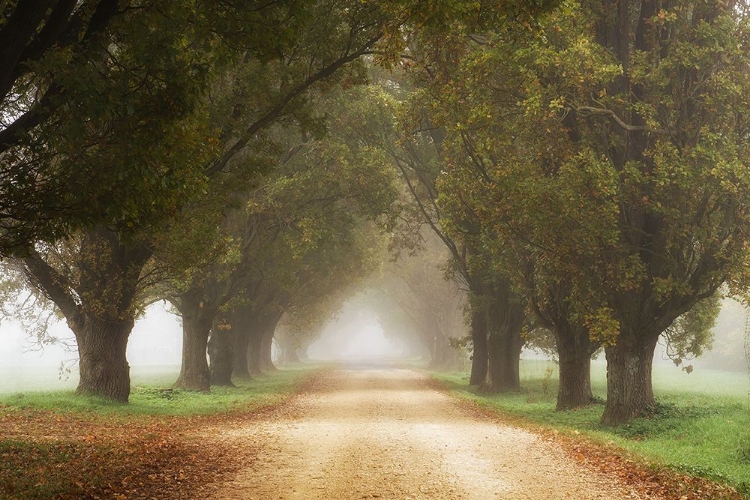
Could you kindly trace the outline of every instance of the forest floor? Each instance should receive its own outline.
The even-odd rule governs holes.
[[[338,369],[316,373],[297,396],[281,404],[251,411],[235,410],[215,415],[186,417],[151,416],[104,418],[95,414],[61,414],[25,408],[0,407],[0,498],[17,499],[43,498],[186,499],[354,499],[377,498],[422,499],[564,499],[662,499],[740,498],[733,490],[706,481],[682,476],[633,460],[615,450],[547,431],[523,429],[508,424],[474,404],[452,398],[427,376],[413,370],[373,367],[369,369]]]

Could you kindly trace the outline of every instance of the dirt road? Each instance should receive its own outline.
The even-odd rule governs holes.
[[[216,498],[229,499],[356,499],[379,498],[417,499],[609,499],[642,498],[618,481],[582,467],[549,442],[529,432],[482,419],[446,395],[431,388],[425,376],[408,369],[337,370],[319,379],[311,390],[262,419],[231,430],[225,438],[246,443],[260,452],[230,483],[225,484]]]

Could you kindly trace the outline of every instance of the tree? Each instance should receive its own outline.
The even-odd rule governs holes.
[[[206,202],[204,194],[233,180],[235,189],[245,186],[259,168],[257,149],[267,143],[260,132],[290,112],[304,108],[300,95],[370,49],[380,37],[377,10],[365,6],[349,13],[350,30],[326,30],[342,19],[328,16],[325,3],[295,11],[295,36],[279,38],[287,45],[267,42],[273,36],[256,38],[259,32],[234,31],[242,21],[268,13],[266,28],[272,31],[289,19],[286,6],[264,4],[259,12],[247,4],[238,4],[230,9],[237,18],[224,18],[225,11],[156,11],[156,21],[173,14],[191,27],[183,34],[179,24],[166,26],[161,34],[159,24],[126,24],[122,30],[143,28],[154,38],[125,38],[110,46],[116,52],[106,55],[119,72],[134,68],[119,90],[129,98],[98,111],[98,121],[92,121],[88,106],[62,127],[87,124],[76,130],[48,136],[64,145],[50,149],[53,157],[13,156],[6,152],[6,159],[48,167],[90,165],[91,179],[122,179],[116,193],[126,195],[122,202],[113,195],[86,203],[98,212],[97,220],[106,221],[76,238],[112,251],[82,254],[63,271],[81,265],[89,271],[89,285],[98,289],[81,297],[64,279],[53,275],[43,253],[25,250],[27,267],[35,282],[64,312],[77,313],[73,305],[92,311],[107,311],[108,317],[85,322],[88,326],[113,321],[123,326],[115,335],[105,328],[94,328],[100,333],[78,336],[83,378],[93,372],[106,379],[116,379],[118,384],[81,382],[86,391],[127,401],[129,382],[124,355],[128,329],[139,306],[136,291],[147,270],[143,256],[168,247],[160,235],[180,217],[190,216],[182,212],[198,204],[216,206],[215,202]],[[195,74],[152,65],[153,61],[180,65],[185,62],[174,54],[180,51],[217,72],[241,59],[252,68],[250,84],[258,95],[267,97],[227,117],[234,122],[225,127],[205,128],[204,113],[221,112],[210,101],[198,99],[206,81]],[[99,305],[99,300],[110,295],[109,286],[125,278],[129,281],[115,307]],[[312,33],[326,33],[333,45],[320,46],[311,44]],[[214,52],[183,50],[191,39],[199,47],[221,47]],[[107,74],[101,90],[106,94],[117,74]],[[233,163],[238,158],[256,152],[255,160]],[[90,91],[92,82],[80,81],[79,91]],[[161,43],[168,49],[166,53],[149,51]],[[83,370],[84,364],[93,362],[98,371]],[[98,354],[118,362],[96,362]],[[95,182],[95,186],[110,190],[111,184]],[[46,121],[35,128],[55,125],[55,121]],[[202,302],[199,297],[191,297],[196,307]],[[57,153],[76,151],[76,157]],[[200,248],[211,248],[210,243],[201,243]],[[87,67],[97,77],[96,67]],[[212,37],[224,34],[221,42]]]
[[[249,366],[249,374],[262,368],[273,369],[270,360],[270,344],[277,323],[288,308],[301,306],[312,299],[319,299],[332,292],[328,287],[342,286],[341,279],[354,280],[362,269],[366,245],[358,238],[360,233],[372,235],[374,228],[387,223],[391,202],[390,178],[382,166],[382,153],[362,146],[349,127],[340,125],[352,123],[350,112],[360,102],[361,90],[355,87],[346,92],[333,92],[327,97],[318,95],[320,108],[330,111],[331,132],[316,139],[301,126],[301,132],[278,129],[274,131],[282,153],[276,167],[251,194],[235,217],[239,222],[228,232],[239,246],[238,258],[227,266],[207,268],[205,273],[190,272],[191,280],[183,290],[188,290],[204,304],[199,314],[206,315],[199,334],[186,331],[185,346],[195,346],[185,353],[183,366],[194,366],[191,374],[184,373],[177,382],[182,387],[208,389],[208,367],[205,363],[205,349],[210,327],[219,308],[234,309],[230,336],[216,332],[216,341],[227,344],[231,337],[241,351],[235,361],[238,374],[244,374],[244,366]],[[346,268],[349,274],[338,274],[332,270]],[[184,295],[180,294],[179,308],[184,309]],[[228,303],[235,295],[238,300],[235,306]],[[243,359],[245,352],[251,353],[246,363]]]
[[[77,393],[103,395],[119,401],[127,401],[130,389],[129,366],[125,357],[125,347],[137,313],[138,296],[145,286],[140,271],[152,255],[148,249],[139,245],[130,245],[119,240],[115,233],[102,228],[82,236],[80,240],[69,244],[41,248],[22,261],[24,271],[30,283],[57,306],[73,332],[78,346],[80,378]],[[99,267],[103,262],[108,268],[104,273]]]
[[[604,342],[608,363],[608,397],[602,422],[614,425],[644,413],[655,403],[651,386],[651,362],[657,339],[676,319],[709,296],[726,280],[742,284],[748,226],[743,200],[749,184],[744,166],[746,58],[746,17],[743,11],[725,4],[688,2],[673,5],[621,2],[568,3],[541,20],[540,30],[523,33],[497,33],[482,40],[474,54],[464,60],[462,74],[469,75],[450,95],[455,99],[472,96],[463,108],[444,106],[457,125],[447,132],[456,167],[445,177],[481,195],[471,198],[484,219],[494,221],[495,230],[530,249],[534,277],[545,286],[564,287],[566,319],[595,341]],[[473,153],[460,162],[468,143]],[[548,305],[556,299],[547,293]]]
[[[166,150],[176,151],[184,138],[178,134],[196,105],[210,65],[210,37],[198,40],[196,30],[204,27],[208,12],[199,13],[185,1],[162,8],[149,2],[135,7],[131,2],[99,1],[28,1],[7,6],[0,34],[2,41],[0,96],[0,162],[3,209],[0,218],[0,253],[25,255],[35,239],[50,241],[79,229],[115,221],[137,225],[173,210],[174,197],[185,197],[182,186],[193,187],[185,178],[185,171],[163,158]],[[192,37],[191,51],[182,50]]]
[[[390,158],[406,185],[406,190],[413,206],[403,212],[411,217],[402,226],[402,232],[409,234],[418,241],[421,237],[418,228],[423,224],[429,227],[451,253],[453,274],[464,283],[472,294],[469,303],[473,350],[471,384],[478,385],[489,391],[519,390],[520,386],[519,359],[523,343],[521,334],[525,319],[524,306],[521,299],[511,288],[509,280],[494,263],[483,241],[489,228],[468,205],[458,200],[455,204],[446,202],[459,192],[453,187],[446,187],[438,181],[449,164],[444,147],[445,130],[432,116],[432,97],[440,94],[431,92],[441,84],[438,78],[430,75],[432,61],[420,59],[421,55],[415,57],[426,69],[428,83],[405,104],[401,119],[399,140],[393,140],[399,147],[389,147]],[[414,244],[406,237],[407,247]],[[461,46],[466,41],[462,39],[457,42]]]

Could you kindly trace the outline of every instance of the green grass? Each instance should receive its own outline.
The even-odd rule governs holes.
[[[647,418],[640,418],[618,428],[603,427],[599,423],[604,404],[597,404],[587,408],[561,412],[555,412],[557,374],[554,368],[548,373],[546,368],[555,367],[552,363],[540,361],[521,361],[522,391],[516,394],[488,395],[479,394],[467,385],[468,374],[433,374],[455,393],[522,420],[568,432],[578,431],[599,442],[612,442],[636,455],[688,474],[705,477],[732,485],[748,497],[750,493],[750,409],[748,403],[748,390],[750,383],[747,374],[697,370],[689,375],[673,366],[654,366],[654,389],[657,400],[657,410]],[[592,367],[592,386],[595,396],[603,398],[606,394],[606,377],[604,363],[594,363]]]
[[[75,395],[74,390],[42,391],[31,391],[0,395],[0,404],[14,407],[58,411],[90,412],[102,415],[154,415],[177,416],[203,415],[227,412],[238,409],[250,409],[278,403],[296,390],[301,382],[311,373],[309,369],[289,369],[243,381],[235,381],[236,387],[215,387],[208,393],[179,390],[169,388],[176,378],[176,374],[169,371],[146,374],[133,378],[129,404],[118,403],[103,398]]]

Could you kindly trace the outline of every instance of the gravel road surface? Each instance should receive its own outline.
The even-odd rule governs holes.
[[[569,457],[553,443],[525,430],[492,422],[473,411],[470,407],[433,388],[425,375],[409,369],[374,367],[361,369],[340,369],[323,375],[303,394],[262,418],[230,430],[225,438],[244,443],[258,450],[258,456],[232,480],[224,485],[216,498],[231,500],[248,499],[479,499],[611,499],[644,498],[619,481],[583,467]]]

